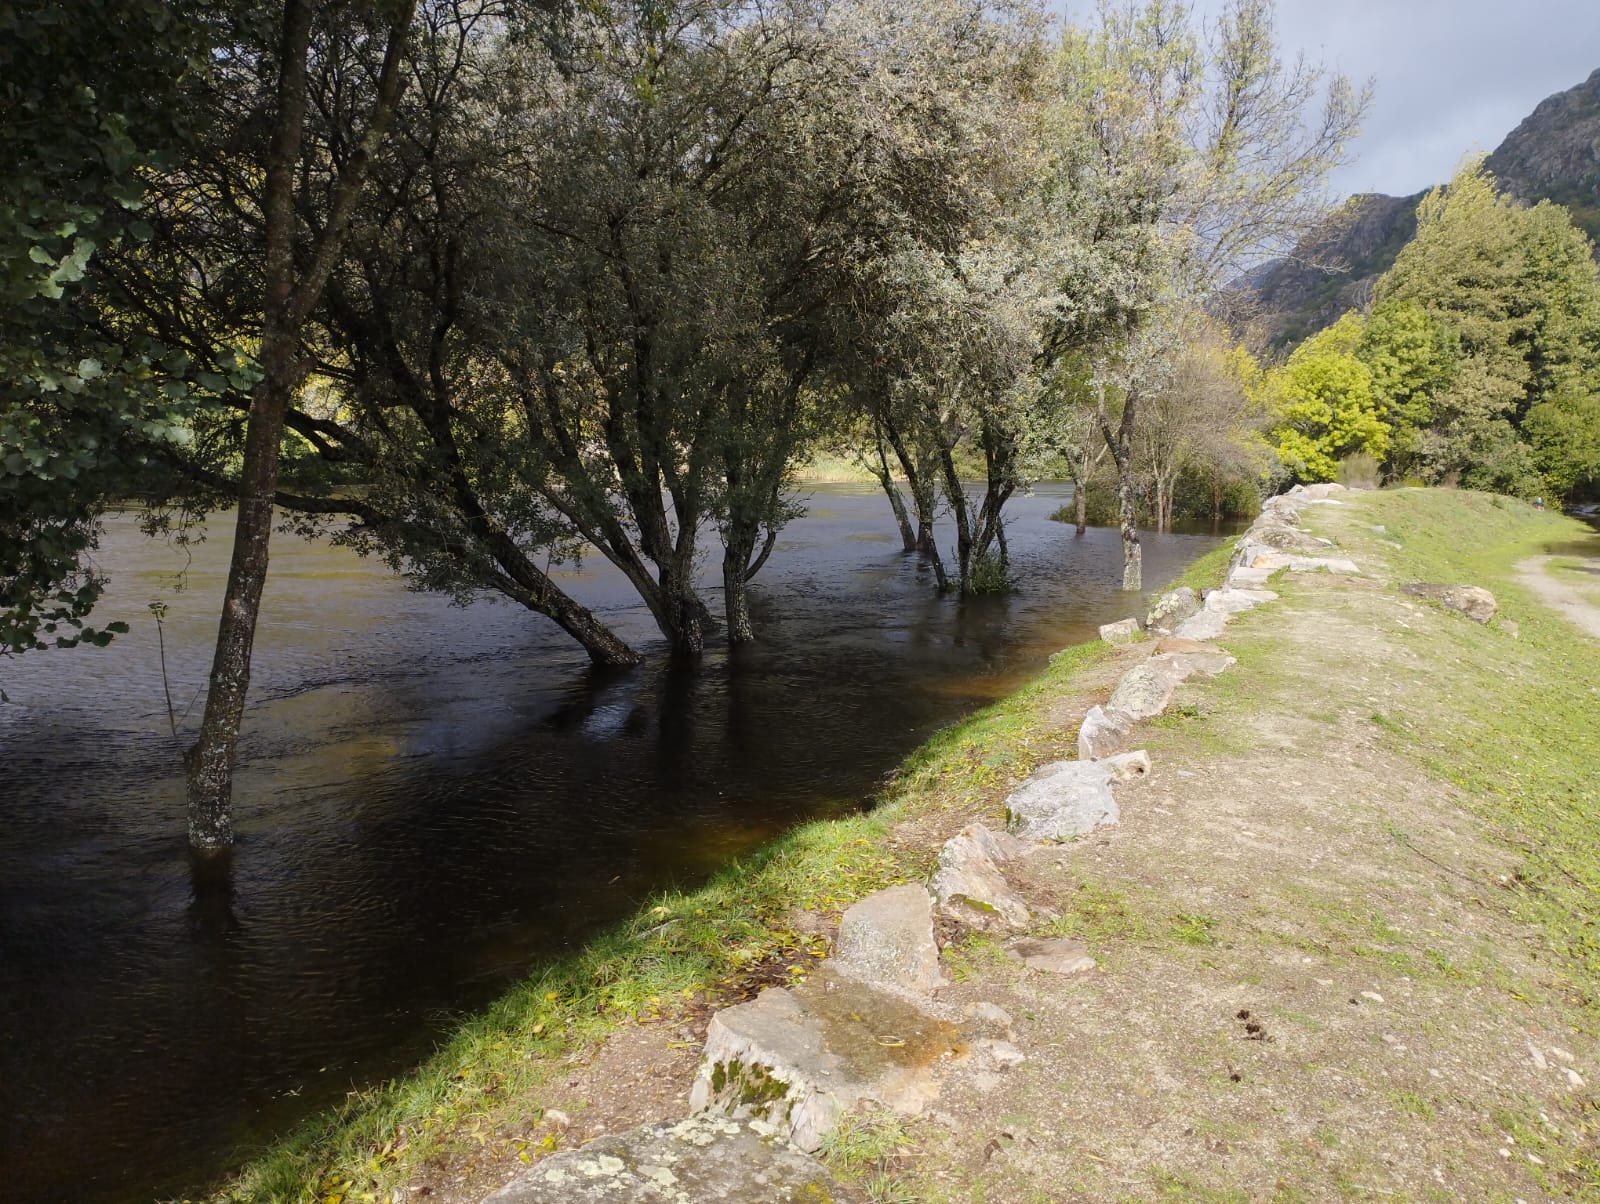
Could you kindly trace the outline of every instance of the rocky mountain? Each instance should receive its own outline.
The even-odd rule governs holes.
[[[1241,282],[1240,292],[1248,295],[1264,338],[1277,346],[1290,345],[1328,325],[1344,313],[1367,304],[1374,285],[1415,231],[1415,209],[1421,193],[1409,197],[1363,194],[1352,198],[1290,256],[1268,263]],[[1566,206],[1592,239],[1600,244],[1600,72],[1598,68],[1584,83],[1543,100],[1489,156],[1486,165],[1508,192],[1531,203],[1546,198]]]

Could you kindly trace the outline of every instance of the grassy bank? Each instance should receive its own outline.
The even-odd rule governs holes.
[[[1516,564],[1552,550],[1565,572],[1586,527],[1513,501],[1463,492],[1401,490],[1307,511],[1307,520],[1380,579],[1275,578],[1283,603],[1243,617],[1223,639],[1238,667],[1203,686],[1140,736],[1161,769],[1162,810],[1130,808],[1124,840],[1083,855],[1049,934],[1088,937],[1103,968],[1107,1005],[1079,1006],[1065,1056],[1091,1059],[1041,1073],[1042,1106],[1059,1107],[1065,1082],[1139,1092],[1143,1081],[1122,1051],[1131,1005],[1149,1037],[1171,1024],[1173,1049],[1233,1058],[1325,1042],[1324,1062],[1346,1057],[1357,997],[1311,1017],[1309,1001],[1278,1007],[1279,1043],[1242,1045],[1196,1032],[1188,987],[1233,991],[1240,978],[1265,999],[1304,960],[1342,982],[1371,981],[1390,1000],[1416,983],[1439,995],[1438,1016],[1415,1017],[1414,1045],[1459,1043],[1458,1017],[1497,1040],[1535,1015],[1589,1041],[1600,1034],[1600,641],[1587,640],[1518,582]],[[689,1019],[801,974],[827,944],[817,935],[856,897],[927,873],[940,840],[970,815],[993,820],[1010,787],[1039,763],[1070,754],[1076,714],[1103,695],[1131,652],[1091,644],[1060,653],[1035,683],[937,736],[905,763],[867,814],[806,825],[691,891],[663,896],[571,958],[546,967],[462,1029],[423,1068],[319,1118],[251,1164],[215,1201],[385,1200],[437,1162],[472,1155],[506,1172],[559,1140],[540,1114],[560,1102],[567,1073],[611,1037],[641,1022]],[[1536,1158],[1551,1193],[1600,1201],[1600,1112],[1591,1089],[1554,1112],[1514,1084],[1395,1080],[1388,1045],[1376,1044],[1361,1094],[1311,1059],[1285,1069],[1309,1101],[1275,1114],[1226,1076],[1214,1083],[1186,1065],[1165,1109],[1210,1117],[1204,1138],[1261,1155],[1226,1168],[1208,1151],[1161,1166],[1133,1139],[1074,1164],[1090,1178],[1080,1198],[1114,1198],[1129,1181],[1195,1200],[1261,1198],[1252,1168],[1276,1166],[1279,1199],[1365,1198],[1361,1184],[1386,1181],[1386,1140],[1424,1150],[1443,1131],[1462,1141],[1510,1136]],[[1305,833],[1352,854],[1320,876],[1262,849],[1241,895],[1230,878],[1235,839],[1190,822],[1238,803],[1234,782],[1318,775],[1342,766],[1340,809],[1318,811],[1296,793],[1279,819],[1285,850]],[[985,1166],[926,1127],[911,1126],[920,1175],[905,1199],[969,1199],[951,1185],[976,1174],[975,1198],[1009,1199],[998,1162]],[[1500,599],[1501,619],[1486,627],[1405,599],[1396,586],[1409,580],[1482,584]],[[949,950],[953,977],[1004,975],[998,950],[974,937]],[[1473,855],[1430,861],[1460,830],[1497,848],[1469,884]],[[1230,552],[1225,545],[1192,565],[1181,581],[1200,589],[1219,583]],[[1454,891],[1483,931],[1418,918]],[[1097,1141],[1113,1142],[1109,1100],[1086,1096],[1079,1114],[1102,1116]],[[1331,1118],[1309,1136],[1292,1128],[1300,1113]],[[1251,834],[1266,831],[1272,808],[1250,817]],[[1223,875],[1215,891],[1195,886],[1208,870]],[[1349,871],[1379,886],[1351,893]]]
[[[386,1201],[426,1163],[469,1149],[524,1161],[540,1153],[524,1139],[545,1105],[548,1086],[589,1050],[626,1025],[713,1010],[801,973],[826,944],[795,925],[805,913],[834,918],[845,905],[877,889],[924,876],[935,849],[895,835],[906,826],[965,812],[1037,761],[1043,748],[1064,756],[1064,734],[1048,721],[1049,704],[1114,654],[1097,643],[1059,653],[1040,677],[1011,697],[938,734],[907,760],[867,813],[802,826],[750,857],[729,866],[698,890],[662,895],[575,955],[545,967],[460,1029],[429,1061],[405,1078],[351,1097],[343,1107],[315,1118],[246,1166],[212,1202]]]

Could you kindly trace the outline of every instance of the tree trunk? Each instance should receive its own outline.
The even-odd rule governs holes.
[[[232,845],[231,788],[238,736],[250,677],[251,650],[267,570],[274,495],[285,409],[296,383],[297,324],[294,319],[294,176],[300,154],[306,105],[306,67],[313,10],[310,0],[286,0],[282,34],[276,117],[266,164],[264,206],[266,232],[265,291],[260,360],[263,371],[247,421],[235,536],[200,736],[184,757],[188,773],[188,824],[191,847],[202,853]]]
[[[663,628],[668,637],[673,657],[689,660],[698,660],[704,653],[707,610],[704,602],[699,596],[688,573],[684,572],[680,566],[675,566],[669,571],[663,571],[661,580]]]
[[[894,427],[885,423],[883,429],[906,477],[917,514],[918,526],[916,549],[931,566],[935,574],[936,588],[941,594],[949,589],[948,576],[936,543],[934,527],[935,513],[933,486],[912,456],[903,438]]]
[[[1136,486],[1131,467],[1125,469],[1119,464],[1119,514],[1124,554],[1123,590],[1128,591],[1138,591],[1142,589],[1142,547],[1138,536],[1136,516]]]
[[[1082,478],[1074,482],[1075,534],[1082,537],[1086,532],[1086,513],[1087,507],[1086,482]]]
[[[746,569],[742,563],[736,563],[733,553],[729,551],[724,554],[723,575],[728,644],[733,645],[754,642],[755,636],[749,609]]]
[[[876,443],[878,466],[874,471],[890,503],[902,540],[903,550],[909,554],[919,549],[918,537],[913,531],[905,505],[887,461],[887,451],[881,423],[877,426]]]
[[[1212,517],[1214,526],[1219,525],[1222,515],[1222,498],[1220,477],[1214,474],[1211,481],[1212,491]]]
[[[192,848],[201,856],[229,847],[233,842],[231,790],[239,732],[249,685],[254,636],[268,568],[273,505],[286,409],[305,372],[298,358],[300,328],[330,274],[372,151],[385,132],[399,94],[401,53],[413,10],[408,6],[392,26],[368,131],[336,183],[328,218],[299,286],[296,280],[294,191],[300,162],[307,103],[307,63],[314,6],[311,0],[285,0],[275,118],[264,173],[265,289],[259,359],[263,374],[253,398],[247,422],[234,541],[203,719],[197,741],[186,753],[189,840]]]
[[[1104,438],[1117,468],[1119,515],[1124,553],[1123,590],[1138,591],[1142,589],[1142,548],[1138,536],[1135,504],[1136,496],[1133,451],[1133,437],[1136,427],[1138,393],[1131,387],[1126,393],[1119,425],[1115,428],[1111,426],[1102,387],[1097,402],[1097,418]]]

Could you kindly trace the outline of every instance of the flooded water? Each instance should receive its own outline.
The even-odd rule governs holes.
[[[710,654],[696,676],[669,670],[644,612],[602,560],[564,577],[566,586],[654,659],[639,670],[600,676],[548,620],[492,599],[463,608],[407,590],[380,566],[342,550],[281,536],[275,544],[236,788],[238,842],[231,904],[195,899],[186,855],[179,750],[195,728],[227,556],[222,539],[194,549],[181,593],[172,584],[185,555],[139,537],[131,520],[113,520],[99,556],[113,583],[96,621],[126,618],[134,630],[107,648],[30,655],[0,666],[0,824],[0,1197],[22,1201],[139,1201],[198,1185],[308,1112],[413,1065],[461,1013],[483,1005],[541,957],[570,947],[659,887],[691,882],[798,821],[859,806],[886,772],[932,732],[1036,673],[1050,653],[1139,608],[1121,593],[1118,534],[1098,528],[1081,537],[1046,517],[1070,492],[1046,488],[1015,503],[1010,531],[1020,585],[1015,595],[969,603],[934,596],[926,571],[901,553],[885,501],[870,488],[817,488],[752,590],[761,645]],[[1146,536],[1146,580],[1160,587],[1216,542],[1214,535]],[[181,737],[170,730],[156,626],[146,607],[165,601],[166,669]]]

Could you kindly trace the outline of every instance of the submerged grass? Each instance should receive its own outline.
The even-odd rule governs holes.
[[[867,812],[806,824],[722,871],[700,888],[663,894],[568,958],[546,965],[484,1012],[468,1021],[415,1073],[351,1096],[345,1104],[315,1117],[255,1159],[209,1199],[215,1204],[386,1201],[427,1162],[504,1134],[524,1134],[541,1113],[540,1091],[568,1069],[571,1061],[626,1024],[724,1005],[801,972],[818,947],[817,938],[794,930],[793,917],[804,911],[832,914],[873,890],[924,876],[933,851],[899,847],[889,839],[892,829],[908,821],[969,808],[992,791],[998,777],[1021,777],[1038,758],[1049,705],[1083,671],[1115,654],[1097,641],[1058,653],[1041,676],[1008,698],[937,734],[907,760]],[[505,1154],[533,1156],[525,1141],[512,1141]]]

